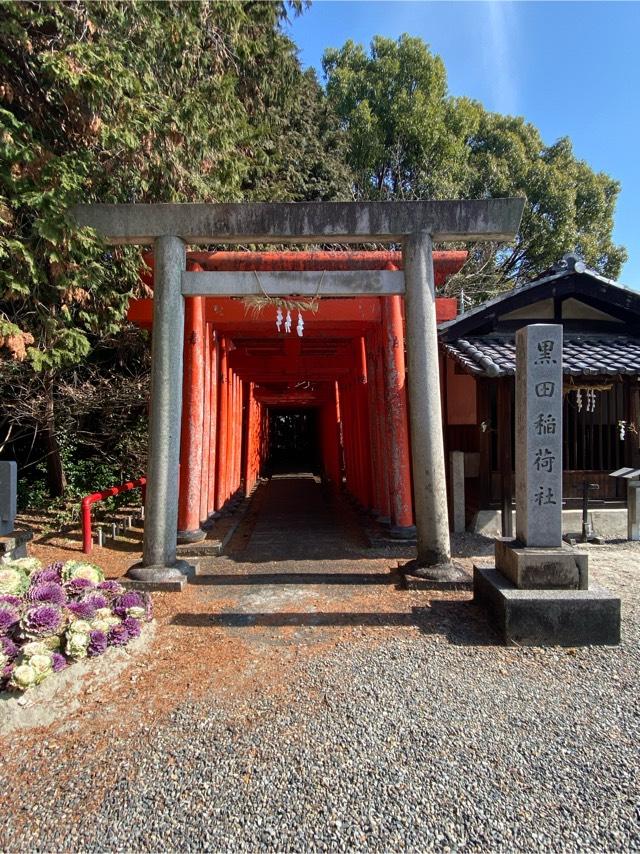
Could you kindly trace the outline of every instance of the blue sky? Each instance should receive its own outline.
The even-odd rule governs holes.
[[[289,33],[299,47],[303,66],[314,66],[321,76],[321,58],[325,47],[339,47],[349,38],[367,45],[375,34],[396,38],[404,32],[423,38],[446,63],[450,94],[474,97],[490,110],[521,115],[537,126],[548,144],[565,135],[571,137],[575,153],[598,171],[605,171],[622,183],[616,213],[614,239],[626,246],[629,258],[620,277],[620,282],[640,289],[640,155],[638,141],[640,124],[640,2],[394,2],[315,0],[311,8],[290,24]]]

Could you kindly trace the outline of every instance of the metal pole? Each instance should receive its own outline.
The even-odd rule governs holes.
[[[429,567],[450,563],[450,544],[443,445],[438,348],[431,235],[426,231],[407,236],[404,243],[405,302],[408,366],[409,406],[417,536],[417,562],[419,567]]]
[[[143,554],[142,564],[131,568],[128,575],[135,579],[151,583],[183,580],[189,566],[176,560],[181,416],[183,367],[184,302],[181,292],[181,273],[186,269],[186,246],[181,238],[167,235],[156,239],[154,245],[154,303],[152,351],[150,427]]]

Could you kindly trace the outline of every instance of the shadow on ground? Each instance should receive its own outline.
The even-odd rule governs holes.
[[[366,585],[385,585],[398,584],[400,579],[397,574],[388,572],[374,573],[310,572],[290,572],[284,571],[271,573],[257,572],[252,572],[248,574],[206,574],[193,577],[189,583],[198,586],[232,586],[295,585],[347,585],[351,586]]]
[[[488,646],[499,645],[499,639],[480,610],[471,600],[455,601],[432,600],[428,607],[412,607],[410,611],[402,612],[317,611],[309,612],[296,612],[286,611],[249,613],[234,611],[212,614],[177,613],[171,621],[172,625],[187,627],[205,627],[234,629],[263,628],[347,628],[415,627],[425,635],[442,635],[452,645],[473,646]]]

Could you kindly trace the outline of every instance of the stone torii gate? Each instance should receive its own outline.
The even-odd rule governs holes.
[[[237,296],[260,295],[262,286],[272,296],[315,296],[321,283],[321,296],[384,296],[400,294],[405,298],[408,381],[418,565],[433,581],[450,579],[451,568],[440,394],[432,242],[507,241],[515,237],[525,204],[523,198],[456,201],[269,203],[210,204],[103,204],[77,205],[71,212],[79,225],[93,228],[110,244],[153,244],[155,272],[150,425],[143,560],[129,571],[130,578],[151,584],[182,583],[193,568],[176,558],[183,359],[184,298],[192,296]],[[260,279],[248,272],[186,272],[186,248],[187,244],[309,243],[402,243],[405,271],[262,272]]]

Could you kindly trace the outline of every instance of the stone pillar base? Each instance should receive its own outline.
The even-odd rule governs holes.
[[[413,560],[398,566],[403,578],[403,586],[407,589],[417,589],[438,591],[451,590],[466,590],[472,587],[472,579],[462,566],[454,562],[445,563],[431,566],[420,566],[417,561]]]
[[[588,590],[588,555],[578,552],[564,543],[560,548],[525,547],[515,539],[499,538],[495,542],[495,568],[519,589],[559,589]]]
[[[391,524],[389,530],[389,534],[392,539],[403,540],[416,540],[416,527],[412,525],[410,526],[401,526]]]
[[[0,536],[0,564],[9,562],[16,559],[27,557],[27,543],[33,539],[33,531],[29,530],[23,530],[21,531],[14,531]]]
[[[123,582],[130,587],[152,591],[179,592],[184,588],[189,578],[196,574],[197,564],[189,563],[178,559],[173,566],[164,566],[160,565],[148,566],[138,563],[130,567]]]
[[[185,531],[178,530],[177,535],[177,540],[178,544],[188,544],[201,542],[206,539],[207,533],[200,528],[189,531],[183,530]]]
[[[474,600],[488,611],[491,620],[505,644],[524,646],[562,646],[573,647],[593,645],[617,645],[620,641],[620,599],[604,588],[594,584],[587,590],[572,589],[519,589],[494,568],[484,568],[474,567]]]

